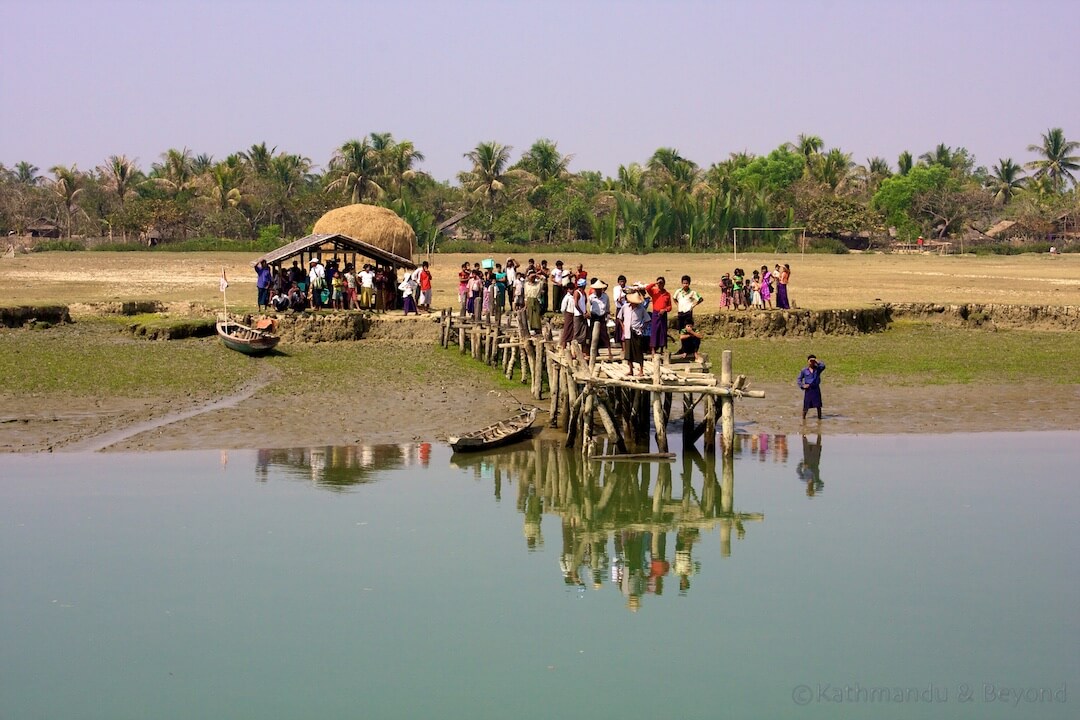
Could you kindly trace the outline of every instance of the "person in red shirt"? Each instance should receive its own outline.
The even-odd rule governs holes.
[[[646,285],[645,289],[651,300],[651,319],[650,352],[657,352],[666,347],[667,341],[668,314],[672,307],[672,296],[665,288],[665,278],[661,276],[653,283]]]
[[[431,313],[432,289],[432,275],[429,269],[429,262],[423,261],[419,275],[419,282],[420,296],[418,305],[419,309],[425,313]]]

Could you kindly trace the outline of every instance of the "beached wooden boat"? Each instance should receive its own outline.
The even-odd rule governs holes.
[[[231,349],[249,355],[263,355],[276,347],[280,340],[279,336],[267,331],[255,329],[233,320],[219,318],[216,325],[217,333],[226,346]]]
[[[458,437],[449,437],[448,441],[455,452],[468,452],[484,450],[508,444],[523,438],[529,431],[536,417],[538,411],[534,408],[521,413],[509,419]]]

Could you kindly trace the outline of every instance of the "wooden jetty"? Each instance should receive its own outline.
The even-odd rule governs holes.
[[[672,418],[673,397],[681,396],[684,446],[702,439],[705,454],[716,453],[717,419],[724,458],[734,457],[734,401],[738,398],[764,398],[764,391],[746,390],[746,376],[733,374],[731,350],[723,351],[720,376],[713,375],[711,362],[673,362],[669,353],[656,353],[645,359],[643,376],[630,377],[620,348],[599,348],[600,327],[596,324],[588,349],[574,343],[561,348],[548,317],[539,333],[528,330],[523,310],[493,322],[444,310],[438,318],[441,326],[440,343],[445,349],[456,343],[461,353],[501,370],[509,380],[519,374],[522,385],[528,383],[535,401],[549,400],[550,426],[566,430],[566,447],[579,446],[583,455],[645,453],[649,451],[649,433],[651,424],[658,453],[668,453],[668,427]],[[702,418],[699,422],[695,413],[700,405]]]

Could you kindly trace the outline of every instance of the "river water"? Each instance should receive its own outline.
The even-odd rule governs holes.
[[[667,464],[590,464],[540,439],[479,457],[451,456],[448,448],[426,444],[263,451],[0,456],[0,718],[646,718],[1072,718],[1080,716],[1080,488],[1080,433],[1015,433],[885,437],[741,435],[732,468],[694,454]]]

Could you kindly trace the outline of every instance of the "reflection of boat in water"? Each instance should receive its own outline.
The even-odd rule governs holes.
[[[274,349],[280,341],[280,337],[269,331],[259,330],[234,320],[226,319],[218,319],[216,325],[217,333],[226,347],[244,354],[255,356],[265,354]]]
[[[461,436],[448,438],[449,443],[455,452],[473,452],[498,447],[512,443],[524,438],[529,432],[535,420],[537,412],[536,408],[532,408],[509,419]]]

